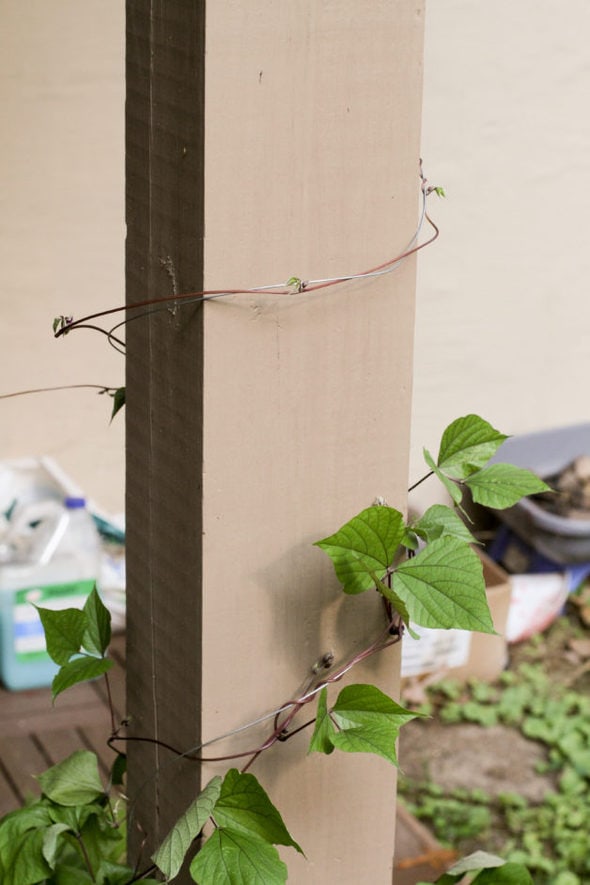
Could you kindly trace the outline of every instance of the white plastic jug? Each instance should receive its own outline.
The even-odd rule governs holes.
[[[86,508],[84,498],[68,496],[63,503],[53,500],[34,502],[16,510],[10,522],[10,527],[0,541],[0,677],[5,686],[14,690],[50,685],[58,667],[47,654],[43,628],[35,606],[57,609],[82,607],[97,580],[100,564],[100,539],[93,520]]]

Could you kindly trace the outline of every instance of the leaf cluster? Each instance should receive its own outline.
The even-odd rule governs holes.
[[[124,864],[126,837],[124,821],[111,805],[99,776],[97,759],[94,753],[81,749],[37,778],[43,791],[41,797],[4,817],[0,823],[0,881],[5,885],[109,885],[127,885],[134,872]],[[155,879],[143,879],[147,883],[155,883]]]
[[[494,629],[486,598],[481,562],[470,545],[474,540],[465,523],[452,508],[441,505],[432,506],[414,523],[406,524],[401,513],[394,508],[377,505],[364,510],[344,525],[334,534],[316,543],[330,556],[345,593],[356,595],[374,587],[401,618],[410,632],[412,622],[424,627],[443,629],[451,628],[493,633]],[[522,496],[548,489],[545,483],[529,471],[506,464],[486,466],[506,437],[477,415],[468,415],[454,421],[443,433],[437,460],[425,449],[425,461],[447,490],[456,508],[460,508],[465,487],[469,489],[476,502],[492,508],[504,508],[514,505]],[[414,554],[407,560],[403,554],[408,551]]]
[[[223,779],[219,776],[214,777],[182,816],[151,859],[169,880],[178,874],[188,852],[208,821],[213,822],[214,830],[190,864],[190,873],[194,881],[204,885],[217,885],[222,882],[243,883],[247,885],[283,885],[287,880],[287,868],[274,846],[281,845],[292,847],[302,854],[300,846],[291,837],[279,813],[257,780],[253,775],[230,768]]]
[[[398,509],[382,505],[366,508],[330,536],[316,543],[331,559],[344,593],[355,596],[373,588],[382,597],[387,619],[385,638],[377,641],[336,674],[318,678],[313,688],[294,703],[295,712],[318,695],[317,716],[308,751],[329,754],[336,750],[376,754],[397,765],[396,742],[402,725],[419,714],[406,710],[373,685],[352,684],[344,687],[331,707],[328,702],[328,684],[340,678],[356,662],[401,639],[404,625],[412,634],[412,623],[431,628],[495,632],[486,598],[481,562],[472,548],[474,540],[459,512],[466,487],[476,501],[491,507],[509,507],[522,496],[548,488],[530,472],[502,464],[485,465],[506,437],[474,414],[453,421],[443,434],[437,461],[425,450],[426,463],[447,489],[454,506],[434,505],[417,521],[407,524]],[[97,775],[95,757],[82,751],[39,777],[44,794],[38,804],[10,815],[0,823],[0,860],[8,885],[36,885],[41,881],[54,885],[93,882],[103,885],[123,885],[130,872],[116,860],[122,848],[119,823],[102,813],[110,807]],[[301,852],[262,786],[252,774],[232,768],[223,777],[215,776],[180,818],[151,860],[169,881],[175,878],[197,845],[199,850],[190,861],[190,874],[199,885],[283,885],[288,871],[275,846],[291,847]],[[52,684],[53,699],[73,684],[107,674],[113,662],[106,657],[111,634],[110,617],[95,588],[82,609],[39,609],[49,654],[60,668]],[[467,873],[481,885],[493,881],[524,885],[519,866],[479,856],[460,869],[450,870],[440,882],[457,882]],[[124,402],[124,388],[114,392],[114,415]],[[490,869],[501,866],[503,878],[490,879]],[[275,743],[282,731],[279,724],[267,746]]]
[[[54,700],[62,692],[77,683],[93,679],[106,674],[113,664],[112,660],[105,657],[111,638],[111,614],[103,604],[95,586],[82,609],[69,608],[61,610],[37,607],[44,631],[47,651],[52,660],[61,667],[52,682],[52,695]]]

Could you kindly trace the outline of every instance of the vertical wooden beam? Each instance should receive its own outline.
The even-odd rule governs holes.
[[[127,390],[127,516],[128,606],[127,629],[128,705],[132,733],[186,748],[199,744],[201,732],[201,560],[203,310],[189,307],[177,312],[167,309],[132,319],[128,329]],[[126,270],[128,303],[202,287],[203,255],[204,2],[147,3],[142,0],[129,0],[127,7],[127,89],[126,144],[127,227]],[[153,848],[200,789],[200,773],[196,765],[168,765],[172,755],[149,743],[131,746],[129,780],[132,805],[131,847],[134,852],[147,836],[147,848]]]
[[[343,598],[326,557],[311,545],[381,495],[403,510],[407,480],[415,265],[410,259],[389,276],[370,278],[312,294],[238,295],[139,319],[128,326],[128,708],[136,734],[154,735],[185,750],[244,724],[291,697],[317,657],[331,650],[339,661],[368,641],[381,624],[381,611],[374,596]],[[415,230],[417,211],[422,28],[421,3],[341,0],[337,3],[218,0],[214,3],[149,4],[128,0],[128,276],[130,301],[178,290],[237,288],[277,283],[295,275],[307,280],[356,273],[402,251]],[[391,882],[395,807],[395,772],[378,758],[340,754],[306,757],[307,732],[261,756],[253,768],[307,854],[307,860],[284,851],[292,883]],[[169,755],[150,747],[130,747],[130,793],[140,795],[134,813],[153,846],[213,773],[222,773],[229,765],[168,764]],[[352,682],[378,682],[388,693],[396,692],[399,662],[395,652],[355,670]],[[266,730],[261,726],[208,748],[215,756],[255,746]]]

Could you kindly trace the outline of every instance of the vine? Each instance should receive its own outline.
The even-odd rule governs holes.
[[[454,506],[434,505],[421,518],[407,523],[399,511],[381,503],[364,509],[333,534],[315,543],[330,557],[344,593],[355,596],[370,590],[379,594],[384,612],[382,632],[363,650],[338,666],[328,654],[316,662],[304,691],[280,705],[271,715],[235,729],[239,732],[272,716],[274,720],[265,741],[247,751],[218,757],[203,756],[201,746],[184,751],[161,743],[175,755],[199,762],[245,760],[241,770],[231,766],[224,776],[214,776],[179,819],[152,857],[150,866],[141,872],[114,862],[111,843],[101,855],[102,840],[117,832],[119,850],[121,820],[112,812],[107,792],[99,783],[95,755],[82,750],[39,777],[43,794],[38,802],[12,813],[0,823],[0,872],[6,885],[36,885],[41,882],[91,882],[112,885],[157,881],[151,876],[158,871],[172,882],[188,856],[192,879],[200,885],[284,885],[288,869],[275,847],[279,845],[303,852],[257,778],[248,771],[261,754],[313,724],[309,752],[375,753],[396,766],[396,742],[401,726],[419,714],[405,709],[374,685],[348,683],[331,702],[328,690],[363,660],[400,642],[406,629],[412,634],[412,624],[439,629],[457,628],[488,633],[495,633],[487,602],[481,562],[472,547],[473,539],[460,514],[466,489],[478,503],[494,508],[512,506],[523,496],[547,490],[548,486],[529,471],[506,464],[486,465],[506,437],[477,415],[468,415],[454,421],[444,431],[436,461],[425,449],[425,463],[449,492]],[[107,655],[110,638],[110,616],[95,589],[82,609],[40,610],[49,654],[60,668],[52,684],[53,699],[76,683],[101,676],[107,680],[112,661]],[[444,882],[458,881],[466,870],[481,870],[476,881],[490,881],[488,867],[499,866],[497,860],[451,870]],[[112,729],[108,745],[137,740],[159,742],[155,738],[122,736],[111,705]],[[110,782],[120,784],[125,762],[124,753],[117,752]],[[301,724],[294,722],[301,709],[316,700],[315,716]],[[524,867],[512,864],[519,876],[505,881],[530,883]],[[62,866],[77,870],[78,879],[63,877]]]
[[[101,677],[106,681],[111,713],[111,731],[107,743],[117,753],[107,790],[101,784],[95,755],[82,749],[38,777],[43,796],[0,820],[0,879],[7,885],[127,885],[156,882],[153,873],[173,882],[187,859],[193,880],[201,885],[282,885],[287,879],[287,867],[275,846],[302,851],[259,781],[249,770],[261,755],[313,725],[308,752],[374,753],[397,766],[396,742],[401,726],[419,714],[405,709],[372,684],[346,684],[332,701],[329,690],[351,672],[358,663],[401,642],[406,630],[415,637],[412,624],[433,628],[495,632],[487,603],[481,562],[471,545],[475,543],[461,515],[463,495],[468,492],[476,502],[494,508],[510,507],[523,496],[546,490],[548,486],[528,471],[504,464],[486,465],[506,437],[477,415],[467,415],[451,423],[443,433],[437,459],[424,450],[428,471],[411,489],[435,474],[450,496],[453,506],[434,505],[417,521],[407,522],[400,511],[381,503],[368,507],[315,545],[330,557],[344,594],[355,596],[371,590],[379,595],[383,612],[383,628],[368,646],[339,665],[327,654],[313,664],[304,689],[265,716],[235,728],[234,734],[272,719],[266,739],[246,751],[222,756],[203,755],[204,745],[182,750],[149,736],[124,735],[125,722],[117,723],[110,699],[109,672],[113,662],[107,655],[111,637],[110,616],[95,588],[82,609],[51,610],[39,608],[48,652],[59,668],[52,685],[53,699],[77,683]],[[172,755],[197,762],[241,760],[242,768],[229,767],[225,775],[213,777],[182,815],[152,857],[148,869],[132,868],[121,862],[125,839],[125,816],[118,801],[112,803],[111,794],[122,782],[126,755],[116,747],[131,741],[149,741],[168,749]],[[287,282],[251,288],[207,290],[165,296],[100,311],[78,319],[65,315],[55,318],[52,331],[57,339],[82,328],[102,333],[116,350],[125,354],[125,343],[118,333],[125,324],[155,312],[239,294],[306,295],[348,282],[387,274],[438,238],[439,230],[425,210],[429,194],[445,195],[442,188],[429,186],[420,165],[422,209],[417,230],[402,253],[364,272],[308,281],[294,275]],[[503,862],[481,855],[441,879],[452,883],[471,871],[483,884],[489,871]],[[96,388],[113,399],[112,418],[125,403],[125,389],[98,385],[70,385]],[[123,312],[126,318],[105,329],[95,321]],[[316,713],[301,724],[298,716],[314,701]],[[434,232],[425,242],[417,243],[424,221]],[[523,885],[530,880],[523,875],[509,880]],[[45,392],[40,388],[5,396]],[[206,742],[209,746],[231,735],[223,735]]]
[[[126,352],[126,343],[114,333],[132,321],[146,317],[155,313],[235,295],[255,294],[280,295],[308,294],[355,280],[366,279],[391,273],[405,260],[433,243],[439,236],[439,228],[426,211],[427,199],[432,193],[442,198],[446,196],[443,187],[429,185],[420,160],[419,171],[421,198],[421,209],[419,221],[415,232],[401,253],[363,272],[322,279],[304,280],[294,275],[286,281],[249,288],[231,288],[178,293],[174,284],[172,294],[161,297],[148,299],[99,311],[76,319],[71,315],[59,315],[52,320],[53,336],[58,339],[76,330],[86,329],[106,336],[108,343],[123,356]],[[85,388],[98,390],[98,394],[106,394],[113,399],[111,421],[125,404],[126,390],[124,386],[115,387],[97,384],[73,384],[29,389],[0,395],[0,400],[28,395]],[[95,321],[124,312],[125,318],[110,328],[101,327]],[[432,228],[432,235],[422,243],[417,242],[425,222]]]
[[[118,352],[125,353],[125,342],[114,334],[131,321],[162,311],[235,295],[261,294],[280,295],[310,294],[352,281],[386,275],[396,270],[401,263],[433,243],[439,236],[439,229],[426,210],[427,200],[432,193],[444,198],[445,194],[443,187],[429,185],[420,162],[419,171],[421,198],[421,210],[417,229],[402,252],[365,271],[322,279],[304,280],[298,276],[292,276],[285,282],[274,283],[248,288],[227,288],[180,293],[175,292],[162,297],[146,299],[96,312],[77,319],[70,315],[61,315],[54,318],[52,325],[54,337],[59,339],[75,330],[86,329],[105,335],[108,341]],[[124,312],[126,318],[107,329],[97,325],[95,321]],[[432,235],[422,243],[417,242],[425,221],[432,228]]]

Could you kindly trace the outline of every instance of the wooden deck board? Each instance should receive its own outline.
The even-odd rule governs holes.
[[[107,776],[115,756],[106,743],[111,730],[111,721],[104,679],[72,687],[59,696],[52,705],[50,688],[12,692],[0,687],[0,816],[22,804],[27,796],[40,794],[35,776],[79,749],[90,749],[97,753],[102,774]],[[115,636],[109,654],[115,662],[109,677],[117,725],[125,710],[125,674],[124,665],[125,643],[123,636]]]
[[[0,756],[4,770],[7,772],[17,792],[13,807],[17,807],[29,796],[39,794],[40,788],[34,776],[43,772],[48,766],[47,760],[42,754],[33,736],[28,736],[8,737],[0,739]]]

